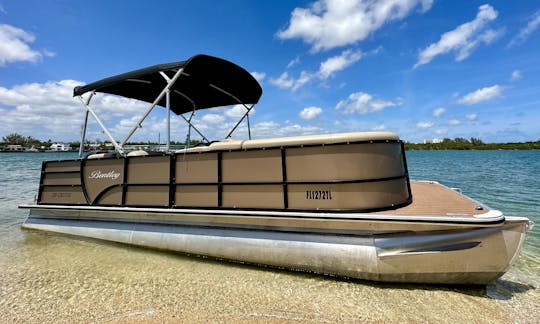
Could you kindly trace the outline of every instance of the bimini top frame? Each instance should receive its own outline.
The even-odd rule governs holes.
[[[155,106],[161,106],[167,108],[167,150],[170,142],[170,111],[182,116],[189,126],[205,138],[191,123],[193,113],[197,110],[236,104],[242,104],[246,109],[245,114],[227,137],[233,132],[241,121],[246,117],[262,95],[262,88],[254,77],[248,72],[236,64],[219,58],[206,55],[196,55],[185,61],[156,65],[110,77],[82,86],[75,87],[73,96],[78,96],[86,109],[81,142],[80,154],[82,154],[89,112],[94,117],[101,128],[111,141],[118,152],[123,154],[123,147]],[[90,106],[91,98],[97,92],[101,92],[144,101],[150,104],[146,112],[121,143],[117,143]],[[192,113],[189,119],[181,115],[188,112]],[[81,96],[86,93],[90,93],[86,100]]]

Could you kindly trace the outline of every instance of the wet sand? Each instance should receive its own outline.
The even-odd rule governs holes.
[[[511,322],[532,323],[540,321],[540,295],[538,277],[540,266],[534,257],[531,264],[524,252],[511,272],[487,287],[446,287],[442,286],[386,284],[334,278],[223,262],[90,240],[18,230],[3,238],[2,253],[0,257],[0,322],[27,322],[31,323],[74,322],[143,323],[150,322],[310,322],[386,322],[507,323]]]

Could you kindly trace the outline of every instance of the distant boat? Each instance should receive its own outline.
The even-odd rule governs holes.
[[[487,284],[504,274],[515,260],[526,233],[533,225],[527,218],[507,216],[436,182],[426,181],[410,181],[403,144],[397,135],[385,132],[364,132],[263,139],[234,140],[230,138],[240,123],[246,120],[249,132],[249,113],[263,93],[259,83],[244,69],[226,60],[205,55],[196,55],[185,61],[158,65],[114,76],[74,89],[74,93],[87,108],[79,159],[43,162],[37,202],[19,207],[31,210],[22,228],[61,233],[274,267],[379,281],[454,284]],[[125,151],[126,143],[156,105],[183,117],[192,131],[200,133],[207,143],[174,151],[169,149],[169,121],[168,117],[166,152]],[[107,93],[148,102],[150,107],[122,142],[116,142],[89,104],[95,92]],[[191,123],[196,110],[238,104],[245,106],[245,113],[223,141],[211,142]],[[115,151],[85,155],[83,149],[89,113],[93,116],[115,147]]]

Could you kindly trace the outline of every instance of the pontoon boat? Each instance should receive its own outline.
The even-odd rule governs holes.
[[[31,209],[22,228],[61,233],[253,264],[378,281],[457,284],[486,284],[505,273],[517,256],[526,232],[533,225],[527,218],[509,217],[436,182],[409,181],[403,142],[395,134],[383,132],[365,132],[259,139],[234,140],[231,135],[245,119],[249,130],[249,114],[263,93],[259,83],[244,69],[226,60],[197,54],[186,61],[153,66],[108,78],[74,89],[74,96],[79,97],[85,108],[85,114],[79,159],[43,162],[37,202],[20,207]],[[148,109],[122,142],[116,141],[91,106],[91,100],[96,92],[117,95],[149,103]],[[191,121],[196,110],[228,105],[242,105],[246,110],[244,115],[224,140],[210,143]],[[167,148],[166,152],[126,151],[126,144],[156,105],[167,109]],[[207,144],[174,151],[170,146],[170,111],[187,120],[189,129],[199,133]],[[114,152],[88,155],[83,152],[89,114],[93,116],[114,146]]]

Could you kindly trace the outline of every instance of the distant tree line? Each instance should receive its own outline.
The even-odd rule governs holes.
[[[445,138],[439,143],[425,143],[425,144],[405,142],[405,150],[496,150],[500,149],[513,150],[521,150],[540,149],[540,140],[527,142],[505,143],[485,143],[481,140],[473,137],[469,139],[459,137],[453,139]],[[31,147],[47,149],[54,143],[51,139],[44,141],[39,140],[30,136],[24,136],[17,133],[13,133],[3,137],[0,143],[0,147],[8,145],[20,145],[25,148],[31,148]],[[129,142],[128,145],[160,145],[156,142],[146,141],[148,142]],[[105,149],[110,148],[105,141],[99,142],[99,149]],[[80,141],[68,142],[71,147],[75,149],[79,147]],[[190,140],[190,146],[196,146],[202,142],[199,140]],[[185,142],[175,141],[171,141],[171,145],[185,145]]]
[[[405,150],[497,150],[501,149],[506,150],[523,150],[540,149],[540,140],[536,141],[509,143],[485,143],[481,140],[473,137],[469,139],[459,137],[453,139],[445,138],[439,143],[428,143],[422,144],[405,142]]]
[[[31,136],[26,136],[16,133],[12,133],[3,137],[0,143],[0,148],[9,145],[20,145],[24,148],[49,149],[51,145],[56,143],[50,139],[43,141],[35,138]],[[156,142],[147,141],[145,142],[128,142],[127,145],[160,145]],[[98,149],[105,149],[110,148],[107,142],[103,141],[97,141],[93,143],[99,144]],[[72,149],[77,149],[80,145],[80,141],[67,142]],[[199,144],[202,142],[199,140],[190,140],[190,146],[194,146]],[[185,142],[175,141],[171,141],[170,144],[173,145],[185,145]],[[88,141],[86,145],[88,148]]]

